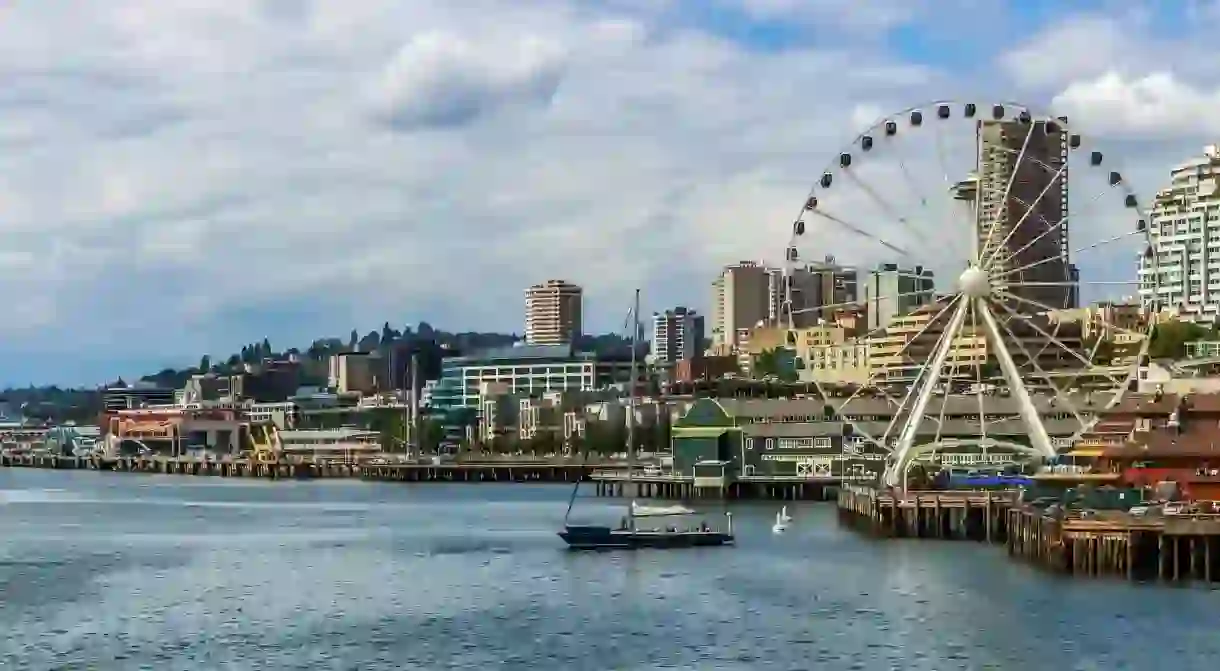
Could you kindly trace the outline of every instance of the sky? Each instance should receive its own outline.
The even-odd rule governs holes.
[[[0,286],[8,305],[0,326],[0,384],[89,385],[227,354],[266,336],[276,347],[306,346],[312,338],[426,321],[445,330],[521,331],[525,287],[558,277],[586,287],[586,331],[619,330],[637,286],[649,312],[682,303],[706,312],[718,267],[742,259],[782,260],[794,215],[826,165],[877,117],[932,101],[1019,101],[1071,117],[1074,127],[1121,159],[1129,182],[1143,196],[1163,186],[1169,168],[1220,139],[1219,0],[468,0],[225,0],[17,0],[0,9]],[[834,238],[810,241],[809,257],[835,252]],[[918,172],[932,158],[907,159]]]

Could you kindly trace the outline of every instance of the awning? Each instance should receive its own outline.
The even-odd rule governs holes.
[[[730,427],[674,427],[671,431],[673,438],[717,438],[732,429]]]
[[[1088,457],[1095,458],[1103,456],[1105,450],[1101,448],[1079,448],[1068,452],[1066,456],[1077,457]]]

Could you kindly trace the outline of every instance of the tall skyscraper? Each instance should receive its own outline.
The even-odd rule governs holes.
[[[532,286],[526,290],[526,318],[525,335],[527,344],[544,345],[557,345],[574,343],[576,338],[582,334],[582,313],[583,291],[581,287],[562,280],[549,280],[544,283]]]
[[[1220,251],[1213,244],[1220,235],[1220,146],[1211,145],[1204,148],[1203,155],[1172,168],[1170,185],[1158,192],[1149,215],[1149,233],[1153,248],[1144,251],[1139,260],[1140,298],[1144,309],[1154,308],[1174,311],[1188,321],[1214,322],[1220,319]]]
[[[1075,307],[1078,292],[1069,284],[1074,275],[1069,256],[1068,187],[1068,136],[1065,117],[1059,123],[1043,121],[980,121],[977,125],[977,175],[958,187],[958,198],[974,200],[978,225],[976,233],[983,258],[994,258],[992,281],[1007,284],[1010,293],[1057,309]],[[1013,308],[1023,312],[1039,312],[1033,304],[1018,302]],[[1060,286],[1019,286],[1025,283],[1060,283]]]
[[[653,315],[652,353],[658,363],[673,363],[678,361],[695,359],[702,356],[705,325],[704,317],[685,307],[680,306],[673,309]]]

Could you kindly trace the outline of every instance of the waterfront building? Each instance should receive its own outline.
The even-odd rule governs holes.
[[[549,280],[544,283],[532,286],[526,290],[525,339],[529,345],[556,345],[573,344],[582,333],[583,291],[581,287],[563,280]]]
[[[347,464],[357,463],[379,456],[382,451],[379,432],[347,427],[342,428],[317,430],[293,430],[277,431],[281,454],[293,460],[320,462],[340,461]]]
[[[246,410],[247,417],[253,422],[270,423],[282,430],[296,428],[300,419],[300,409],[295,401],[285,401],[272,403],[251,403],[247,405]]]
[[[896,409],[886,398],[857,398],[844,405],[844,399],[719,399],[696,399],[671,430],[671,447],[675,472],[690,473],[697,463],[722,462],[724,478],[759,476],[810,477],[845,476],[866,479],[882,473],[888,452],[855,432],[857,426],[874,438],[882,436]],[[1014,460],[1013,451],[1002,443],[1028,444],[1028,431],[1019,419],[1017,400],[1006,396],[983,396],[987,436],[997,442],[985,450],[969,443],[980,436],[978,396],[957,394],[946,401],[944,426],[928,421],[919,428],[928,443],[940,435],[939,463],[963,466],[984,463],[1004,463]],[[1054,444],[1064,452],[1071,448],[1071,436],[1081,425],[1050,396],[1033,397]],[[1073,406],[1083,411],[1104,408],[1098,397],[1080,396],[1073,399]]]
[[[1157,193],[1150,213],[1149,230],[1153,245],[1139,259],[1141,305],[1154,312],[1168,309],[1187,321],[1213,323],[1220,317],[1220,146],[1211,145],[1204,148],[1203,156],[1185,162],[1172,169],[1170,185]]]
[[[101,432],[101,427],[94,425],[84,425],[66,424],[50,428],[43,437],[44,445],[54,453],[66,456],[87,456],[100,446]]]
[[[118,384],[103,390],[102,394],[103,408],[105,412],[110,412],[148,407],[165,406],[174,406],[176,401],[175,396],[178,390],[142,382],[131,384],[124,383],[120,380]]]
[[[503,386],[504,392],[519,397],[535,397],[550,392],[583,392],[607,389],[628,383],[631,378],[631,364],[628,357],[611,357],[575,351],[571,345],[520,345],[489,350],[443,360],[441,368],[441,377],[429,393],[430,412],[443,422],[449,440],[461,440],[481,409],[487,383]]]

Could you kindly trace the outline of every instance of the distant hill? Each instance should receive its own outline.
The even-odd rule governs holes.
[[[389,354],[391,350],[420,353],[428,361],[421,365],[426,379],[439,376],[439,362],[443,352],[468,353],[491,348],[509,346],[521,340],[521,336],[494,332],[452,332],[436,329],[426,322],[396,330],[386,321],[380,330],[372,330],[362,336],[353,328],[346,338],[326,337],[316,339],[303,349],[292,347],[280,351],[267,339],[243,346],[240,351],[221,359],[203,355],[197,365],[181,369],[169,368],[141,377],[142,381],[161,386],[180,388],[193,375],[205,372],[222,374],[240,370],[244,365],[291,354],[297,354],[302,361],[299,384],[322,386],[327,382],[327,362],[330,356],[346,351],[379,352]],[[55,386],[12,388],[0,392],[0,403],[6,402],[15,410],[20,408],[27,417],[55,421],[94,422],[101,409],[101,395],[99,389],[66,389]],[[582,336],[577,343],[578,350],[609,354],[630,353],[629,341],[616,333],[596,336]]]

